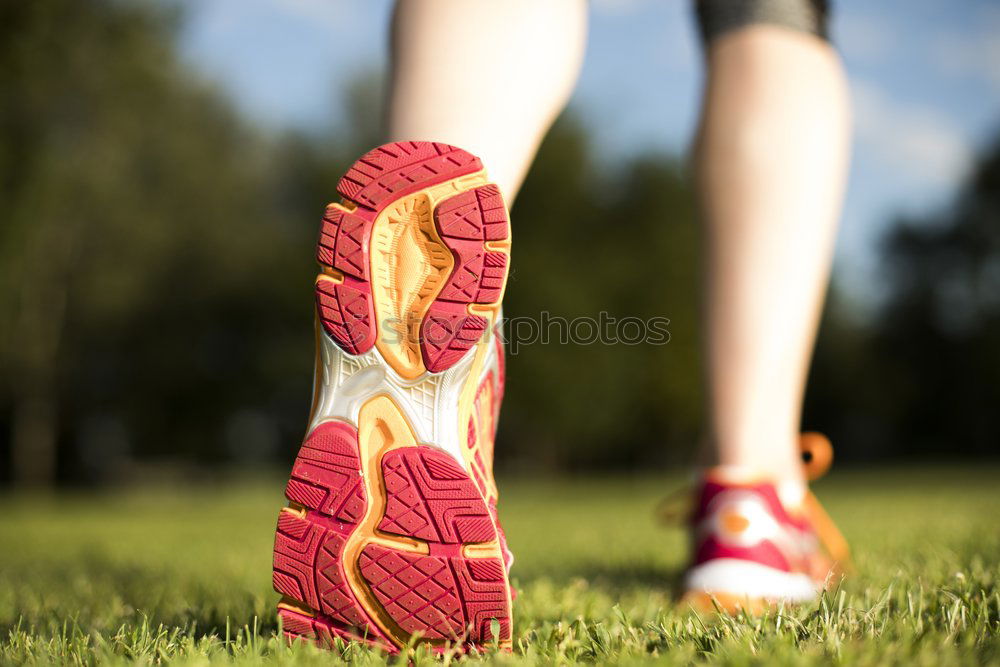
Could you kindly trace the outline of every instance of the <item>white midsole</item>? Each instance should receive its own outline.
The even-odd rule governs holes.
[[[473,346],[454,366],[441,373],[425,373],[414,381],[404,380],[385,362],[376,347],[361,355],[351,355],[343,351],[324,331],[320,338],[321,352],[319,362],[323,371],[314,390],[317,394],[316,408],[309,426],[310,433],[318,424],[334,419],[357,426],[361,406],[376,395],[390,395],[413,426],[418,442],[434,445],[448,452],[458,461],[464,463],[461,436],[467,433],[467,429],[459,428],[459,399],[473,365],[478,345]],[[491,327],[483,335],[488,338],[486,357],[476,382],[480,384],[488,372],[498,373],[498,357],[494,337],[498,333]]]
[[[696,591],[710,593],[721,593],[754,599],[758,598],[802,602],[814,599],[822,588],[807,575],[802,573],[790,573],[747,560],[727,558],[718,558],[696,566],[689,570],[685,579],[685,586],[688,591]]]

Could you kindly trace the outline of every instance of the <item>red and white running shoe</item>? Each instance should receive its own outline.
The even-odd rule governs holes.
[[[401,142],[382,146],[361,157],[338,183],[341,202],[327,206],[316,252],[321,269],[315,284],[317,352],[313,402],[308,430],[285,491],[289,504],[279,513],[273,563],[273,586],[283,597],[277,608],[286,635],[330,644],[334,638],[363,641],[393,653],[413,641],[435,646],[510,645],[511,597],[507,565],[510,559],[496,517],[497,492],[492,473],[493,436],[503,388],[503,349],[499,334],[501,303],[509,265],[510,233],[505,203],[476,157],[450,145],[426,142]]]
[[[812,494],[799,487],[799,498],[791,499],[774,483],[725,468],[715,468],[707,472],[702,480],[691,517],[692,563],[686,574],[684,601],[699,609],[712,609],[716,604],[730,612],[740,609],[759,611],[776,602],[809,602],[829,585],[837,582],[848,564],[849,554],[846,541]],[[808,478],[813,479],[824,473],[833,457],[828,439],[819,434],[809,433],[802,436],[803,457]]]

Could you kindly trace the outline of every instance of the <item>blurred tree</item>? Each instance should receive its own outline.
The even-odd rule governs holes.
[[[511,276],[504,309],[511,326],[508,334],[522,345],[508,361],[508,397],[503,408],[498,455],[500,462],[516,463],[518,459],[559,469],[600,465],[628,467],[638,463],[686,458],[694,442],[700,414],[700,382],[696,338],[697,237],[690,191],[676,162],[667,156],[644,156],[607,166],[596,156],[585,128],[570,115],[560,120],[545,141],[513,210],[514,240]],[[602,311],[612,318],[668,318],[671,338],[667,345],[560,341],[577,318],[590,318],[598,327]],[[527,341],[522,338],[547,333],[549,342]],[[577,333],[586,336],[589,325],[581,324]],[[548,313],[549,327],[541,314]]]
[[[263,400],[258,381],[247,390],[239,379],[248,375],[275,380],[274,365],[307,368],[308,357],[283,352],[291,331],[281,321],[291,311],[308,323],[308,305],[289,298],[291,286],[308,280],[309,266],[287,263],[314,235],[282,216],[271,173],[274,150],[247,129],[227,106],[180,65],[172,49],[174,20],[148,4],[111,1],[42,0],[0,3],[0,133],[0,211],[0,308],[4,314],[0,352],[2,375],[0,419],[8,424],[12,477],[25,482],[49,482],[55,477],[59,442],[71,449],[61,460],[64,473],[74,477],[81,463],[97,468],[113,463],[102,447],[101,428],[88,453],[81,438],[84,423],[111,424],[110,432],[129,434],[133,448],[162,454],[203,456],[217,450],[218,428],[206,428],[243,402]]]
[[[827,299],[808,382],[803,415],[803,430],[819,430],[829,435],[834,444],[838,461],[869,461],[887,456],[892,450],[889,428],[891,424],[883,412],[885,401],[881,359],[875,355],[873,347],[874,323],[860,317],[858,308],[854,307],[835,281]]]
[[[1000,135],[985,153],[953,205],[936,215],[901,221],[885,241],[885,259],[890,288],[888,306],[879,322],[874,351],[883,361],[884,393],[894,398],[885,407],[887,421],[893,424],[900,449],[923,454],[931,452],[994,455],[1000,450]]]
[[[102,480],[133,475],[135,460],[218,461],[287,461],[301,436],[310,390],[312,351],[311,255],[319,216],[348,160],[378,143],[380,75],[362,73],[347,93],[347,121],[312,132],[264,133],[248,126],[228,103],[180,62],[173,47],[180,18],[156,4],[118,0],[0,0],[0,461],[0,481]],[[522,345],[510,357],[498,455],[500,466],[551,469],[626,467],[686,460],[699,431],[702,403],[697,340],[698,239],[690,188],[676,159],[650,154],[610,162],[593,146],[586,126],[571,114],[561,119],[546,140],[514,210],[514,250],[505,316],[535,329],[511,331]],[[830,430],[842,458],[876,458],[904,451],[995,454],[1000,426],[996,413],[1000,386],[1000,142],[986,157],[953,208],[929,219],[903,221],[884,244],[889,299],[883,316],[870,323],[857,320],[850,303],[835,290],[828,304],[807,399],[806,424]],[[559,341],[576,318],[600,320],[602,312],[613,318],[669,318],[667,345]]]
[[[898,220],[883,239],[882,252],[885,297],[881,311],[870,322],[859,321],[841,295],[834,293],[824,319],[806,403],[806,425],[827,429],[837,444],[838,456],[855,461],[908,457],[996,456],[1000,449],[1000,206],[1000,136],[984,154],[952,204],[939,212]]]
[[[377,143],[381,77],[364,72],[348,92],[347,126],[271,137],[249,130],[227,104],[179,63],[172,47],[179,19],[146,2],[43,0],[36,3],[3,3],[0,75],[4,92],[0,203],[8,218],[0,233],[0,306],[9,325],[2,329],[0,412],[14,479],[34,481],[122,476],[121,463],[132,458],[208,460],[282,455],[296,445],[308,401],[311,355],[310,257],[316,219],[349,158]],[[584,127],[569,117],[548,138],[517,209],[514,269],[508,315],[539,318],[543,310],[561,317],[669,317],[673,339],[666,347],[593,344],[535,346],[512,362],[503,454],[510,461],[542,451],[549,464],[562,466],[657,459],[686,450],[698,419],[697,376],[693,351],[695,241],[689,197],[677,166],[669,158],[648,156],[622,165],[616,174],[600,172]]]

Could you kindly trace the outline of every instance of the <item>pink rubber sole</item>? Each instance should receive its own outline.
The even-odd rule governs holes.
[[[371,231],[381,211],[408,194],[482,170],[480,159],[462,150],[445,144],[425,142],[397,142],[376,148],[357,161],[339,183],[338,190],[346,202],[329,206],[323,219],[317,250],[319,264],[339,273],[336,281],[319,281],[316,285],[317,310],[323,328],[344,351],[356,355],[368,352],[375,344],[378,331],[370,274]],[[437,204],[433,214],[437,234],[453,256],[453,269],[426,313],[421,313],[420,344],[424,367],[431,372],[441,372],[453,366],[482,336],[488,325],[488,319],[470,312],[470,306],[495,307],[501,299],[508,269],[508,254],[490,249],[488,244],[505,242],[509,237],[509,224],[503,200],[496,185],[488,184],[455,195]]]
[[[380,461],[377,506],[383,508],[379,516],[365,518],[370,501],[362,475],[357,429],[342,422],[326,422],[315,429],[299,451],[285,495],[294,505],[279,515],[274,552],[273,587],[287,599],[278,609],[285,633],[292,638],[307,638],[329,646],[337,636],[346,641],[362,641],[394,653],[415,635],[434,644],[471,645],[491,642],[494,620],[499,626],[499,642],[510,638],[510,610],[504,563],[498,558],[465,556],[465,545],[494,543],[498,534],[483,498],[467,473],[448,454],[429,446],[404,447],[391,450]],[[374,531],[361,524],[376,525]]]

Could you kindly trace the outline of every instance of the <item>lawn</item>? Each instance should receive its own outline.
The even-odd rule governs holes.
[[[651,510],[656,500],[677,485],[652,477],[566,480],[502,480],[501,514],[517,560],[512,573],[517,590],[513,654],[487,655],[481,659],[511,663],[632,662],[749,664],[843,662],[853,664],[1000,664],[1000,467],[957,468],[836,472],[816,490],[855,547],[857,574],[814,605],[775,611],[762,618],[687,614],[673,605],[684,560],[684,535],[679,529],[658,527]],[[270,580],[270,549],[282,482],[257,478],[177,490],[164,487],[99,494],[61,494],[54,497],[0,496],[0,663],[208,662],[330,664],[340,660],[382,665],[385,656],[351,645],[329,654],[301,644],[290,648],[277,637]],[[441,661],[417,650],[414,663]]]

